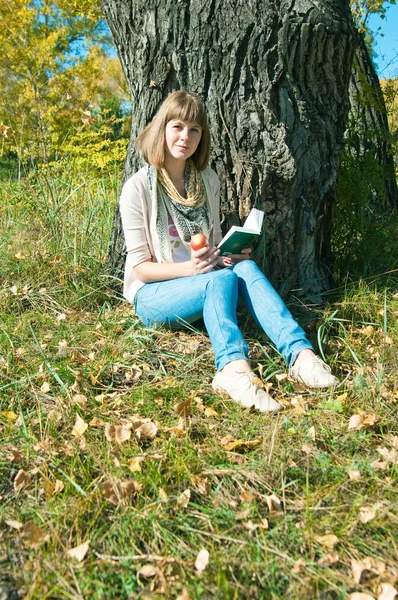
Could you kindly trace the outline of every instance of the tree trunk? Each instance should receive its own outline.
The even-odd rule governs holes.
[[[265,211],[264,234],[255,258],[283,296],[294,287],[297,293],[319,298],[319,293],[328,288],[327,266],[329,261],[332,218],[336,189],[336,177],[349,107],[348,89],[351,70],[354,31],[348,0],[202,0],[102,0],[103,9],[113,35],[131,93],[133,106],[131,142],[153,116],[162,101],[172,90],[185,89],[199,93],[206,102],[212,136],[212,166],[220,177],[224,228],[243,219],[254,204]],[[111,270],[114,275],[120,274],[124,260],[120,217],[116,214],[111,246]],[[139,167],[139,160],[130,143],[125,169],[126,179]]]
[[[362,35],[357,30],[355,38],[355,49],[352,72],[349,89],[350,101],[350,125],[346,147],[346,151],[353,155],[357,159],[361,159],[370,154],[374,162],[374,171],[378,170],[378,175],[383,183],[384,191],[382,202],[387,210],[398,206],[398,197],[394,161],[389,142],[390,135],[384,98],[378,77]],[[380,194],[373,195],[380,201]]]

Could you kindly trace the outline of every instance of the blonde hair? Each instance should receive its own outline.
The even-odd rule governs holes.
[[[184,91],[178,91],[170,94],[160,107],[153,119],[137,137],[134,144],[136,149],[139,150],[146,162],[158,168],[164,167],[165,158],[165,129],[168,122],[172,120],[179,120],[189,122],[198,125],[202,128],[202,134],[200,142],[195,152],[191,158],[198,170],[204,170],[208,163],[210,154],[210,136],[204,102],[198,95]]]

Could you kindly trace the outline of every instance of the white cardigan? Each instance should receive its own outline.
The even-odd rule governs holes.
[[[133,302],[135,293],[145,284],[136,278],[134,267],[146,260],[150,259],[154,262],[161,262],[159,243],[156,227],[157,209],[156,188],[153,192],[153,199],[151,195],[148,178],[149,165],[146,165],[125,182],[121,193],[120,202],[120,210],[127,251],[124,274],[124,286],[123,293],[128,302]],[[211,229],[209,239],[209,245],[217,245],[222,238],[219,203],[220,185],[217,174],[209,167],[201,172],[207,193],[209,214]]]

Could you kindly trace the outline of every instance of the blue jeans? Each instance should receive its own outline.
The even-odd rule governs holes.
[[[257,265],[252,260],[245,260],[231,267],[203,274],[146,284],[139,289],[135,297],[135,308],[137,316],[146,325],[165,324],[173,328],[181,328],[186,323],[193,323],[202,316],[214,351],[217,371],[233,360],[248,359],[248,347],[238,326],[236,310],[239,296],[243,299],[253,317],[284,357],[289,366],[293,364],[298,354],[305,349],[313,349],[304,331],[294,319],[282,300]]]

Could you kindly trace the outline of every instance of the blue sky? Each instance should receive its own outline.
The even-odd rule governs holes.
[[[373,15],[369,22],[371,30],[376,34],[375,43],[375,51],[377,55],[375,60],[378,72],[379,78],[394,78],[398,77],[398,4],[392,5],[388,8],[385,19],[380,19],[379,15]],[[377,32],[377,27],[381,27],[381,31]],[[380,33],[384,34],[383,38]]]

